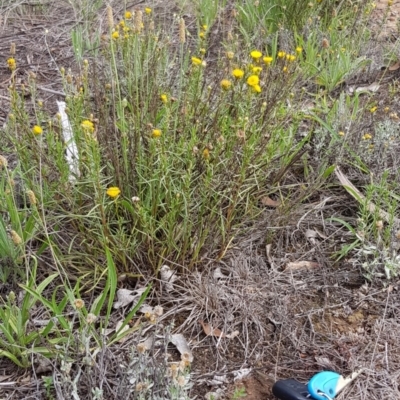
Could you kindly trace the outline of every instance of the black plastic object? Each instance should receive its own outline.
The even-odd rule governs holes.
[[[307,385],[301,383],[293,379],[288,379],[286,380],[282,380],[278,381],[273,385],[272,390],[273,394],[281,400],[306,400],[306,399],[310,400],[310,395],[307,389]]]

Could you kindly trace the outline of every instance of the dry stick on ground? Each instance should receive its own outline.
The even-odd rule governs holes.
[[[335,167],[335,173],[338,179],[347,192],[353,196],[359,203],[365,202],[365,197],[349,180],[340,169],[339,167]],[[367,206],[368,210],[372,213],[377,212],[380,217],[388,223],[392,220],[396,225],[400,226],[400,219],[393,217],[387,212],[378,208],[375,204],[370,201],[367,201]]]

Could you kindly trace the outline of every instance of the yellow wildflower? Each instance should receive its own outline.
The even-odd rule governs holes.
[[[372,113],[375,113],[376,112],[378,107],[376,106],[373,107],[369,109],[371,110],[368,110]]]
[[[244,75],[244,71],[240,69],[234,69],[232,72],[233,77],[235,77],[237,79],[241,79]]]
[[[263,59],[263,60],[266,65],[270,65],[272,63],[273,59],[273,57],[267,56],[266,55]]]
[[[364,134],[362,138],[365,140],[369,140],[372,139],[372,135],[368,133]]]
[[[234,57],[234,52],[230,51],[227,51],[226,53],[226,57],[229,59],[233,59]]]
[[[165,104],[169,103],[168,102],[168,96],[165,94],[161,94],[160,96],[160,100]]]
[[[120,195],[121,191],[118,187],[109,187],[106,192],[106,193],[109,197],[114,198],[118,197]]]
[[[162,134],[161,130],[159,129],[154,129],[152,132],[152,137],[155,138],[159,138]]]
[[[250,54],[250,55],[254,61],[258,61],[262,56],[262,53],[261,52],[257,50],[253,50]]]
[[[277,54],[278,58],[284,58],[286,54],[284,51],[279,51]]]
[[[118,31],[114,31],[111,36],[112,36],[113,39],[116,40],[119,38],[119,33]]]
[[[262,89],[261,89],[260,85],[257,84],[252,86],[252,90],[257,93],[261,93]]]
[[[125,19],[129,19],[128,20],[132,18],[132,13],[130,11],[126,11],[124,15]]]
[[[210,157],[210,153],[208,148],[205,148],[202,153],[204,159],[208,160]]]
[[[287,66],[284,66],[283,68],[283,72],[287,73],[288,71],[288,70]]]
[[[81,124],[82,129],[88,132],[93,132],[94,130],[94,123],[89,120],[84,120]]]
[[[300,46],[297,46],[295,50],[297,54],[301,54],[303,50],[304,49]]]
[[[253,68],[252,66],[252,73],[256,75],[259,75],[261,73],[262,69],[263,68],[254,66]]]
[[[256,75],[251,75],[247,80],[247,84],[252,87],[259,84],[259,77]]]
[[[32,129],[33,134],[36,135],[41,135],[43,133],[43,129],[39,126],[38,125],[34,125]]]
[[[232,84],[230,80],[226,79],[223,79],[220,83],[221,88],[224,90],[229,90]]]
[[[205,32],[200,32],[199,34],[199,38],[204,39],[205,39],[205,36],[206,38]]]
[[[205,24],[204,25],[203,23],[202,28],[205,32],[208,28],[209,27]]]
[[[199,52],[204,55],[206,53],[206,49],[204,48],[200,48]]]
[[[196,57],[192,57],[191,60],[193,65],[202,65],[202,61],[201,59]]]
[[[295,55],[290,54],[286,56],[287,60],[290,62],[291,62],[295,61],[296,57]]]
[[[12,71],[14,71],[16,68],[16,60],[12,57],[7,59],[8,68]]]
[[[152,9],[148,7],[145,8],[145,12],[148,16],[149,15],[152,13]]]
[[[345,137],[345,133],[343,131],[339,131],[338,134],[338,135],[343,137],[344,135]]]

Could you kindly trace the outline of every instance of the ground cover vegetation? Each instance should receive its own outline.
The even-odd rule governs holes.
[[[184,352],[172,363],[167,354],[169,338],[181,326],[193,331],[193,324],[207,308],[202,305],[174,320],[174,303],[177,291],[192,293],[194,305],[203,296],[201,275],[227,260],[253,231],[265,250],[268,268],[277,270],[268,249],[284,247],[279,231],[297,217],[296,227],[310,212],[303,206],[318,203],[321,211],[339,189],[352,206],[323,218],[323,225],[331,228],[331,236],[309,228],[306,240],[324,239],[330,265],[352,259],[348,266],[365,282],[377,282],[384,286],[399,275],[398,164],[399,129],[397,115],[390,104],[397,100],[397,81],[390,81],[384,102],[376,93],[390,73],[385,69],[370,86],[359,77],[371,73],[374,61],[365,46],[374,36],[367,26],[376,5],[368,1],[307,0],[231,1],[202,0],[173,2],[169,13],[155,1],[136,5],[72,0],[64,5],[75,18],[66,35],[73,58],[67,66],[55,60],[49,43],[51,33],[44,25],[40,36],[59,85],[54,98],[43,100],[40,65],[29,69],[15,37],[1,59],[8,97],[8,114],[0,135],[0,282],[2,289],[0,308],[0,353],[8,369],[41,371],[35,396],[39,398],[83,398],[188,399],[194,397],[192,359]],[[47,14],[52,7],[51,2],[15,5],[2,0],[1,7],[8,18]],[[396,72],[396,51],[390,46],[382,48],[383,64]],[[278,227],[264,229],[261,222],[269,212],[279,213]],[[138,291],[121,309],[118,289]],[[226,396],[231,399],[247,396],[242,386]],[[203,323],[204,332],[209,336],[221,337]],[[260,324],[249,309],[248,323]],[[151,333],[152,345],[142,339]],[[117,362],[111,355],[114,351],[121,355]],[[117,377],[122,387],[111,382]],[[351,184],[356,179],[360,191]],[[234,308],[233,295],[228,306]]]

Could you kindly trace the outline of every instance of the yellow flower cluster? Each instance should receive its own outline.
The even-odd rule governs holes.
[[[206,38],[206,34],[207,32],[208,26],[204,24],[200,28],[199,38],[201,39],[205,39]]]
[[[121,192],[121,190],[117,187],[109,187],[106,192],[107,195],[111,198],[115,198],[119,196]]]
[[[158,138],[161,137],[162,133],[163,132],[159,129],[153,129],[152,133],[152,137],[154,138]]]
[[[232,82],[231,81],[227,79],[223,79],[220,83],[221,88],[226,91],[230,89],[232,85]]]
[[[11,57],[7,59],[7,63],[8,67],[11,71],[14,71],[16,68],[16,62],[15,58]]]
[[[85,132],[90,132],[90,133],[94,132],[94,125],[92,121],[88,120],[84,120],[81,124],[81,126]]]
[[[42,134],[43,133],[43,129],[38,125],[34,125],[32,129],[32,133],[37,136]]]
[[[241,79],[244,75],[244,71],[240,69],[234,69],[232,72],[233,77],[237,79]]]
[[[197,57],[193,56],[194,57],[191,57],[192,64],[196,66],[201,66],[205,67],[206,65],[206,61],[203,60]]]
[[[161,94],[160,96],[160,100],[165,104],[169,103],[168,102],[168,98],[167,94]]]

